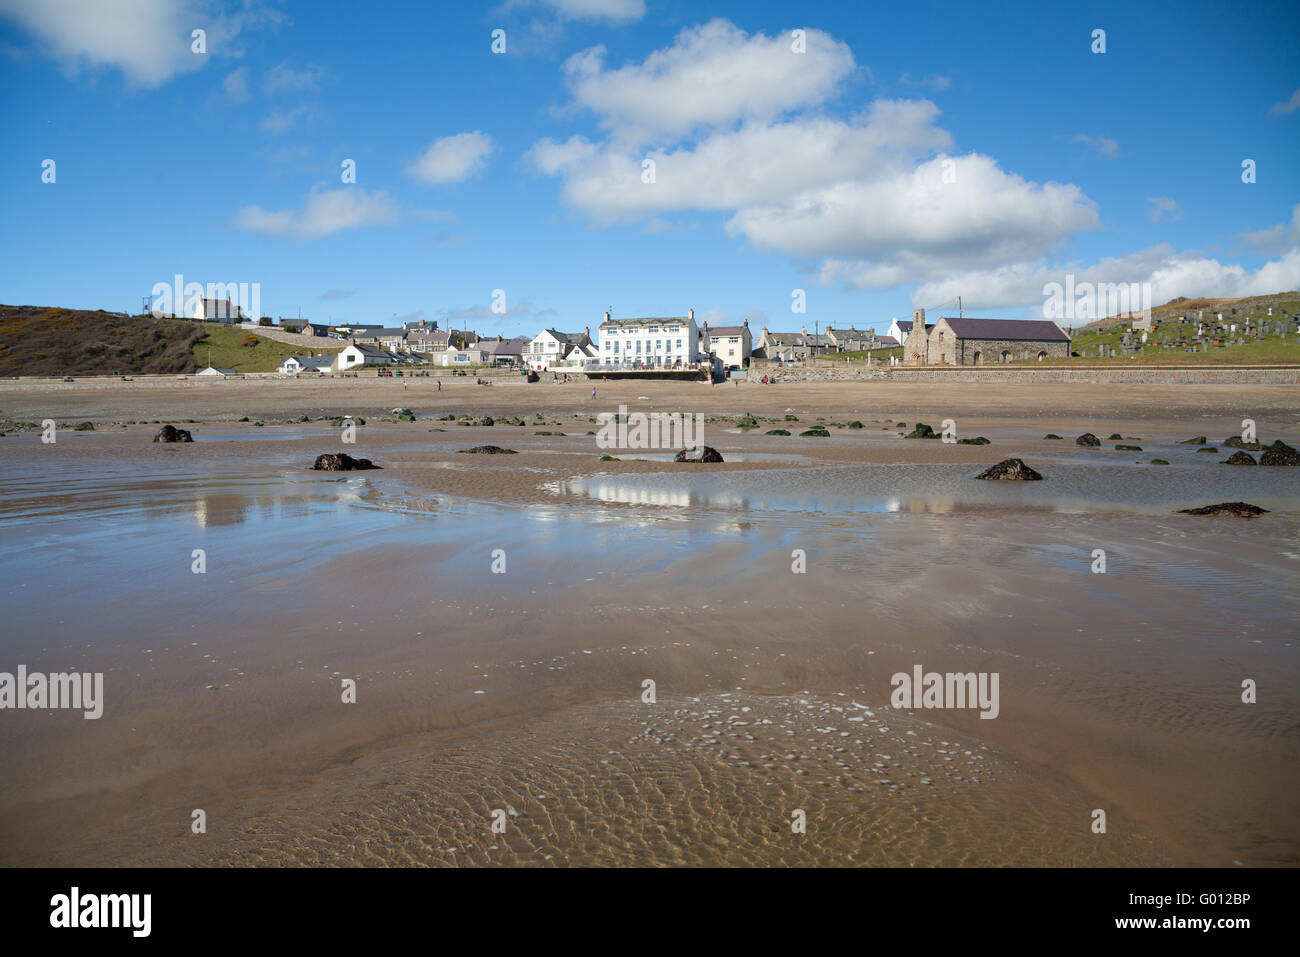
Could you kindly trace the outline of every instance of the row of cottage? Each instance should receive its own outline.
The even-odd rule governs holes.
[[[514,367],[531,371],[579,371],[700,368],[709,365],[721,372],[745,368],[755,359],[779,363],[799,362],[830,353],[859,353],[902,348],[901,362],[906,365],[976,365],[1069,356],[1070,336],[1053,321],[940,317],[934,324],[925,322],[924,310],[916,310],[912,321],[894,320],[883,336],[874,331],[828,327],[824,332],[774,333],[763,327],[755,340],[748,323],[710,327],[707,321],[697,324],[692,308],[683,317],[614,319],[607,311],[594,340],[588,328],[577,334],[545,329],[533,337],[486,338],[465,330],[439,330],[437,323],[419,322],[392,328],[370,325],[325,326],[301,320],[281,319],[280,328],[321,340],[322,347],[336,347],[339,340],[346,343],[338,354],[291,356],[280,367],[281,373],[338,372],[365,366],[417,365]]]

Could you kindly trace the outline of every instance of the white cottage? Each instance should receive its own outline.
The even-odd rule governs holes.
[[[350,343],[337,355],[337,371],[345,371],[365,366],[378,366],[394,364],[397,360],[392,354],[377,346]]]

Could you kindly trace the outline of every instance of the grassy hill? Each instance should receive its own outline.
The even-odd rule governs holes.
[[[1232,299],[1176,299],[1151,309],[1153,328],[1141,354],[1128,357],[1122,355],[1121,336],[1131,330],[1133,317],[1127,315],[1098,320],[1074,331],[1071,349],[1078,358],[1046,360],[1049,364],[1131,362],[1182,365],[1229,364],[1300,364],[1300,335],[1296,335],[1294,319],[1283,323],[1290,331],[1285,335],[1270,335],[1237,343],[1238,336],[1229,329],[1234,323],[1240,328],[1244,320],[1278,320],[1300,312],[1300,293],[1290,292],[1266,296]],[[1203,315],[1200,325],[1208,339],[1208,351],[1189,351],[1198,327],[1197,314]],[[1098,355],[1098,346],[1114,347],[1119,356],[1104,359]],[[1223,315],[1223,331],[1217,331],[1219,313]]]
[[[213,366],[245,372],[274,372],[284,357],[309,351],[219,323],[202,323],[181,319],[158,319],[149,315],[133,316],[117,313],[49,307],[0,305],[0,376],[72,376],[193,373],[208,365],[209,349]],[[317,354],[338,351],[315,348]]]
[[[1237,309],[1237,316],[1253,316],[1266,314],[1270,306],[1274,308],[1275,317],[1280,310],[1293,314],[1300,299],[1300,292],[1292,291],[1260,296],[1237,298],[1195,298],[1177,297],[1162,305],[1151,307],[1152,320],[1161,321],[1204,310],[1207,319],[1213,313],[1223,312],[1226,320],[1232,321],[1232,310]],[[1123,314],[1096,320],[1076,331],[1096,332],[1122,326],[1127,328],[1135,317],[1131,314]]]
[[[193,344],[205,334],[196,323],[180,320],[162,320],[147,316],[130,317],[123,314],[49,307],[0,305],[0,376],[92,375],[185,373],[194,371]]]
[[[317,355],[334,354],[340,350],[319,348],[307,349],[259,336],[250,331],[221,324],[206,323],[200,324],[190,323],[200,327],[206,335],[192,344],[192,355],[196,368],[207,368],[210,353],[212,365],[217,368],[234,369],[239,372],[273,372],[286,357],[311,352]]]

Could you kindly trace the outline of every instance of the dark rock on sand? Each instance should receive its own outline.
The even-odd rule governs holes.
[[[1262,454],[1259,462],[1260,466],[1300,466],[1300,455],[1295,448],[1288,445],[1280,440],[1276,440],[1273,444],[1267,447]]]
[[[939,437],[928,424],[918,422],[912,432],[907,435],[906,438],[911,438],[930,439]]]
[[[1224,440],[1221,444],[1225,446],[1253,451],[1257,451],[1261,448],[1258,441],[1247,442],[1239,436],[1230,436]]]
[[[1143,451],[1140,446],[1117,444],[1114,450],[1127,451]]]
[[[1101,443],[1097,437],[1091,433],[1084,433],[1076,438],[1076,444],[1080,446],[1093,447],[1099,447]]]
[[[1195,515],[1223,516],[1238,517],[1250,517],[1267,513],[1268,510],[1243,502],[1226,502],[1193,509],[1177,510],[1181,513]]]
[[[506,449],[495,445],[485,445],[457,451],[461,453],[472,454],[517,454],[515,450]]]
[[[766,432],[767,435],[773,435],[788,436],[791,434],[789,430],[783,429],[773,429]]]
[[[163,426],[153,438],[153,442],[174,443],[188,443],[193,442],[192,434],[187,430],[178,429],[169,424]]]
[[[1181,442],[1178,444],[1188,444],[1205,445],[1207,442],[1207,436],[1199,436]]]
[[[975,478],[983,480],[1024,481],[1036,481],[1042,479],[1042,475],[1025,464],[1019,458],[1010,458],[993,465]]]
[[[1044,436],[1044,440],[1060,440],[1061,436],[1053,433],[1050,433]]]
[[[1253,457],[1244,451],[1236,451],[1227,459],[1222,463],[1235,466],[1253,466],[1257,464]]]
[[[1122,440],[1124,437],[1118,433],[1112,433],[1107,440],[1111,441],[1115,441]]]
[[[1169,465],[1169,461],[1157,458],[1151,460],[1149,464],[1156,465]]]
[[[714,448],[706,446],[679,451],[674,458],[674,462],[681,463],[694,463],[698,464],[723,463],[724,459]]]
[[[819,427],[815,427],[801,432],[800,437],[829,437],[830,433],[827,429]]]
[[[979,445],[979,446],[991,444],[990,440],[982,436],[978,436],[973,438],[965,438],[957,440],[957,444],[974,445]]]
[[[362,458],[354,458],[345,453],[330,453],[319,455],[312,466],[313,470],[332,471],[347,471],[380,469],[368,459]]]

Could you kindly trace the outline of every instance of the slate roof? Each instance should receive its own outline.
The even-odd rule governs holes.
[[[1020,320],[973,318],[957,318],[943,317],[957,339],[967,339],[1060,342],[1069,342],[1070,338],[1053,322],[1048,320]]]

